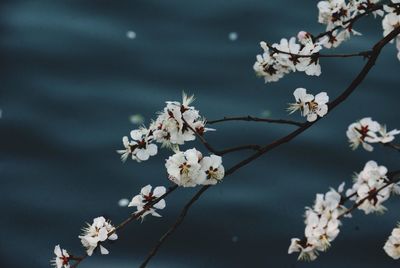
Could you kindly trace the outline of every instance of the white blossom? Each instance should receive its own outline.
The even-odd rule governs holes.
[[[351,28],[346,28],[342,30],[335,30],[331,32],[325,36],[320,39],[319,42],[321,44],[325,47],[328,48],[335,48],[342,44],[344,41],[348,40],[351,36],[352,35],[360,35],[362,34],[358,32]]]
[[[297,88],[293,94],[296,100],[296,103],[289,104],[288,112],[292,113],[298,110],[302,111],[301,112],[302,116],[307,117],[307,121],[311,122],[315,121],[318,117],[322,117],[327,114],[328,110],[328,106],[329,98],[326,92],[322,92],[318,93],[315,97],[311,94],[307,93],[306,89],[302,88]]]
[[[357,148],[361,143],[365,150],[369,151],[373,151],[373,146],[369,143],[383,143],[381,144],[389,143],[393,141],[396,135],[400,134],[400,130],[395,129],[388,132],[386,126],[381,124],[376,121],[373,121],[370,117],[366,117],[357,122],[350,124],[346,133],[350,146],[353,150]]]
[[[201,165],[201,169],[206,175],[206,180],[202,183],[205,185],[213,185],[219,182],[223,179],[225,172],[224,168],[222,164],[222,158],[219,156],[215,155],[211,155],[203,158],[200,163]]]
[[[152,185],[147,185],[142,188],[140,194],[133,197],[131,201],[128,205],[128,207],[137,207],[137,214],[144,210],[146,211],[140,216],[143,218],[147,215],[150,214],[157,217],[161,217],[161,215],[156,212],[156,208],[160,210],[166,208],[166,203],[164,199],[161,199],[156,203],[150,206],[149,204],[162,196],[166,193],[166,188],[162,186],[155,187],[152,192]]]
[[[392,142],[395,138],[394,136],[400,134],[400,130],[395,129],[388,132],[387,131],[386,125],[382,125],[378,133],[378,138],[377,138],[380,143],[388,143]]]
[[[296,56],[300,54],[301,45],[296,43],[296,39],[297,38],[293,37],[288,40],[284,38],[282,39],[281,40],[279,44],[273,44],[272,46],[280,51],[285,52],[291,54],[279,53],[280,61],[289,68],[293,71],[296,71],[296,65],[301,62],[300,61],[300,60],[304,60],[306,58],[300,58]]]
[[[300,44],[305,45],[309,42],[313,42],[312,39],[312,35],[309,33],[305,31],[300,31],[299,33],[298,31],[297,38],[300,43]]]
[[[123,137],[122,141],[125,149],[116,151],[121,155],[121,160],[124,161],[131,155],[132,159],[138,162],[144,161],[148,160],[150,156],[156,155],[158,150],[156,145],[152,143],[153,139],[153,135],[152,131],[145,128],[139,128],[141,129],[132,130],[130,134],[132,141],[129,141],[128,137]]]
[[[339,217],[346,209],[341,203],[342,198],[341,193],[344,187],[344,183],[339,186],[337,191],[331,188],[326,194],[317,194],[313,208],[308,207],[306,208],[305,219],[305,237],[301,240],[297,238],[293,238],[289,247],[288,253],[299,252],[299,259],[312,261],[316,259],[318,255],[318,251],[326,251],[329,247],[331,243],[338,235],[340,231],[339,227],[341,224]]]
[[[391,32],[397,27],[399,27],[400,23],[400,7],[394,8],[385,5],[385,11],[388,12],[385,16],[382,21],[383,32],[383,36],[386,36]]]
[[[322,47],[319,43],[314,43],[310,37],[305,43],[304,47],[303,47],[299,53],[301,55],[306,55],[310,57],[303,57],[299,58],[299,62],[296,66],[296,70],[304,72],[308,75],[313,76],[319,76],[321,73],[321,67],[319,63],[319,59],[318,54]]]
[[[256,56],[257,61],[254,63],[253,68],[257,75],[264,78],[265,83],[271,82],[275,82],[282,78],[285,74],[289,73],[291,69],[290,66],[285,65],[286,60],[282,53],[275,53],[269,49],[265,42],[261,42],[260,45],[264,50],[264,54]]]
[[[382,0],[352,0],[353,5],[353,18],[356,14],[357,15],[360,13],[364,13],[374,5],[380,2]],[[384,15],[384,11],[380,9],[378,9],[372,12],[372,13],[376,19],[377,16],[383,17]],[[393,0],[396,1],[398,0]]]
[[[329,0],[323,1],[318,2],[317,6],[319,11],[318,22],[327,25],[327,31],[337,26],[342,26],[344,22],[350,18],[349,4],[347,4],[345,0]]]
[[[308,75],[314,75],[319,76],[321,73],[321,67],[319,64],[319,58],[318,53],[323,47],[318,43],[314,43],[311,35],[301,30],[298,35],[299,43],[296,42],[296,38],[292,36],[289,40],[284,38],[279,43],[275,43],[269,46],[264,42],[260,42],[260,45],[264,52],[262,55],[257,55],[257,60],[253,67],[257,75],[264,78],[265,82],[275,82],[282,78],[287,73],[299,71],[304,72]]]
[[[326,25],[327,34],[317,41],[322,44],[327,48],[337,47],[338,46],[353,35],[360,35],[362,34],[354,30],[352,21],[356,16],[371,10],[380,0],[352,0],[348,1],[342,0],[327,0],[321,1],[317,4],[319,11],[318,21],[321,23]],[[383,16],[384,12],[379,8],[371,13],[375,16]]]
[[[187,187],[194,187],[198,185],[213,185],[221,181],[225,175],[225,171],[222,163],[222,159],[220,156],[214,155],[203,157],[201,153],[194,148],[184,152],[178,151],[167,159],[165,164],[170,180],[180,186]]]
[[[194,148],[188,150],[184,152],[178,152],[168,158],[165,165],[170,180],[180,186],[187,187],[193,187],[199,184],[203,184],[206,179],[206,174],[201,169],[200,161],[203,159],[202,154]]]
[[[65,249],[61,249],[60,245],[56,245],[54,249],[55,258],[52,259],[51,262],[52,265],[57,268],[70,268],[70,262],[69,264],[70,259],[70,255],[68,253]]]
[[[392,258],[396,260],[400,259],[400,223],[397,228],[394,228],[391,234],[388,239],[383,248],[387,254],[388,255]]]
[[[117,150],[117,153],[121,154],[121,159],[124,163],[131,154],[132,156],[133,148],[133,143],[130,142],[127,136],[124,136],[122,139],[123,145],[125,149],[119,150]],[[134,157],[133,159],[135,159]]]
[[[387,35],[397,27],[400,27],[400,4],[399,0],[392,0],[392,6],[384,5],[384,9],[387,13],[383,19],[382,22],[383,31],[383,35],[386,36]],[[397,56],[400,61],[400,34],[396,39],[396,47],[398,51],[398,52]]]
[[[316,259],[318,256],[318,252],[314,245],[310,244],[307,243],[307,239],[301,240],[297,238],[291,238],[291,243],[288,250],[288,254],[291,254],[295,252],[299,252],[299,255],[298,260],[312,261]]]
[[[347,196],[353,195],[354,196],[350,199],[356,202],[362,202],[358,207],[358,209],[363,210],[367,214],[375,212],[383,213],[386,209],[382,204],[385,201],[390,197],[390,194],[393,189],[393,184],[382,188],[389,182],[386,176],[388,169],[384,166],[380,166],[374,161],[368,161],[361,172],[355,176],[354,181],[352,188],[347,190],[346,195]]]
[[[298,88],[293,92],[294,98],[295,96],[296,103],[293,103],[289,104],[288,110],[290,113],[291,114],[297,111],[298,110],[300,110],[303,116],[304,111],[304,107],[315,98],[314,97],[312,94],[308,94],[306,89],[304,88]]]
[[[370,117],[366,117],[357,122],[350,124],[346,133],[350,146],[353,150],[357,149],[360,144],[362,145],[365,150],[369,151],[373,151],[373,147],[369,143],[377,142],[377,137],[376,133],[381,129],[379,122],[373,121]]]
[[[195,140],[196,136],[192,129],[196,131],[199,135],[203,135],[205,132],[215,130],[210,128],[205,128],[206,121],[200,116],[199,111],[190,105],[194,100],[194,96],[188,96],[183,92],[183,99],[182,103],[174,101],[168,101],[166,106],[162,112],[159,112],[157,119],[151,123],[150,128],[156,142],[160,143],[164,146],[171,147],[175,145],[182,145],[187,141],[191,141]]]
[[[118,237],[115,232],[115,228],[110,221],[106,220],[103,216],[93,219],[93,224],[87,224],[87,227],[83,228],[83,233],[80,237],[82,245],[86,248],[86,251],[89,257],[92,255],[94,250],[99,246],[101,254],[105,255],[110,252],[99,243],[107,240],[116,240]]]

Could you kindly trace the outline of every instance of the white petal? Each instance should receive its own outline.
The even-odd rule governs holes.
[[[54,249],[54,253],[57,257],[61,257],[62,255],[62,254],[61,250],[60,245],[56,245]]]
[[[316,111],[319,116],[321,117],[325,116],[328,112],[328,106],[325,104],[321,105],[319,105],[317,111]]]
[[[135,195],[137,196],[133,197],[131,201],[128,205],[128,207],[133,207],[133,206],[137,207],[139,206],[143,206],[143,202],[142,197],[141,195]]]
[[[325,103],[329,102],[329,97],[326,92],[322,92],[318,93],[315,97],[315,101],[319,104],[327,104]]]
[[[148,144],[147,147],[147,153],[151,156],[152,156],[156,155],[158,150],[157,145],[153,144]]]
[[[100,246],[100,251],[102,255],[108,255],[109,253],[109,251],[101,245]]]
[[[150,156],[149,156],[148,152],[144,149],[140,149],[136,152],[136,156],[139,160],[144,161],[148,160]]]
[[[130,133],[130,134],[132,138],[132,139],[137,141],[142,139],[142,131],[137,129],[138,130],[132,130]]]
[[[107,238],[110,240],[117,240],[118,239],[118,235],[115,233],[114,233]]]
[[[145,186],[141,189],[141,194],[146,196],[150,194],[152,188],[153,187],[149,184]]]
[[[166,203],[164,199],[162,199],[157,203],[153,206],[153,207],[157,209],[164,209],[166,207]]]
[[[157,186],[154,190],[153,192],[154,196],[159,197],[165,194],[166,192],[166,188],[163,186]]]
[[[308,113],[307,116],[307,121],[312,122],[316,120],[317,118],[317,114],[313,113]]]
[[[122,139],[123,144],[125,148],[128,148],[129,144],[129,140],[127,136],[124,136]]]

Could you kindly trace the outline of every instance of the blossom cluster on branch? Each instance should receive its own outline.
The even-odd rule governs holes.
[[[253,67],[257,75],[264,78],[265,83],[278,81],[288,73],[297,71],[304,72],[308,75],[317,76],[321,75],[321,68],[319,60],[322,56],[320,53],[323,48],[335,48],[347,40],[353,35],[362,35],[353,29],[354,22],[361,16],[372,12],[376,16],[384,17],[382,21],[383,33],[384,36],[388,35],[396,27],[400,25],[400,0],[392,0],[388,5],[378,6],[379,0],[329,0],[318,2],[317,6],[319,11],[318,22],[326,25],[326,32],[320,36],[316,36],[304,31],[300,31],[296,37],[286,38],[281,39],[280,43],[274,43],[271,45],[263,41],[259,43],[264,52],[256,56],[256,61]],[[398,57],[400,61],[400,37],[397,37]],[[356,56],[369,56],[362,53]]]
[[[392,232],[384,246],[384,249],[387,254],[394,259],[400,259],[400,223],[397,228],[394,228]]]
[[[344,192],[345,183],[342,183],[337,190],[331,188],[326,194],[317,194],[315,202],[312,208],[306,206],[305,221],[306,226],[303,239],[293,238],[289,247],[288,254],[299,252],[299,260],[314,260],[318,257],[318,252],[324,252],[330,247],[331,243],[338,235],[340,231],[339,228],[342,223],[340,219],[343,217],[351,217],[351,212],[355,207],[367,214],[374,212],[383,213],[386,209],[382,204],[389,198],[391,194],[400,194],[400,186],[399,182],[394,181],[387,177],[387,168],[383,166],[379,166],[375,161],[368,161],[363,170],[355,176],[353,186]],[[353,205],[349,208],[344,203],[353,201]]]
[[[225,170],[222,164],[222,158],[214,154],[203,156],[201,152],[194,148],[181,152],[179,147],[186,142],[195,140],[197,135],[201,137],[205,132],[215,129],[205,127],[206,121],[200,116],[199,111],[190,105],[195,98],[184,93],[182,103],[175,101],[168,101],[163,111],[158,113],[158,117],[150,124],[149,128],[143,127],[130,131],[131,140],[126,136],[122,138],[125,149],[116,151],[121,155],[121,159],[124,163],[129,157],[138,162],[145,161],[158,153],[158,146],[152,142],[161,143],[163,147],[173,151],[173,155],[166,159],[165,167],[170,181],[174,182],[177,186],[192,187],[199,185],[214,185],[223,180]],[[79,236],[82,244],[86,251],[87,256],[91,256],[97,248],[103,256],[110,253],[102,244],[107,240],[116,240],[118,237],[116,233],[117,228],[112,225],[110,221],[101,216],[94,219],[92,224],[88,224],[83,230],[83,234]],[[146,185],[141,190],[139,194],[134,196],[127,207],[136,207],[136,212],[133,213],[134,218],[144,218],[148,215],[162,217],[157,211],[166,208],[166,202],[162,197],[168,192],[164,186],[158,186],[154,188],[150,185]],[[83,257],[73,257],[64,249],[57,245],[54,251],[56,256],[51,263],[58,268],[70,268],[70,260],[80,261]]]
[[[376,121],[372,120],[369,116],[360,120],[349,125],[348,129],[346,133],[348,139],[350,144],[350,147],[354,150],[358,148],[360,143],[364,149],[368,151],[373,151],[373,147],[370,143],[378,143],[385,144],[389,143],[393,141],[396,135],[400,134],[400,130],[395,129],[388,132],[387,131],[386,125],[382,125]]]
[[[186,142],[195,140],[196,134],[193,130],[197,132],[198,135],[202,135],[206,132],[215,129],[207,128],[205,127],[206,121],[200,116],[199,111],[189,105],[194,101],[194,96],[187,96],[184,92],[182,103],[175,101],[168,101],[166,106],[163,111],[159,112],[156,120],[152,121],[148,128],[144,127],[131,131],[130,135],[132,139],[131,142],[128,137],[124,135],[123,140],[124,149],[116,151],[121,154],[122,161],[126,161],[129,156],[138,162],[144,161],[157,154],[157,145],[152,142],[160,143],[162,147],[175,148],[173,149],[179,148],[176,146],[182,145]]]

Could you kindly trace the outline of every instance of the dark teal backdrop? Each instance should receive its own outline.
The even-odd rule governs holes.
[[[132,161],[122,164],[114,150],[121,148],[121,137],[135,127],[129,121],[129,115],[141,113],[148,122],[167,100],[179,100],[182,90],[196,95],[196,105],[207,118],[214,119],[227,115],[259,115],[266,110],[275,118],[288,117],[285,109],[296,87],[305,87],[314,93],[324,90],[333,98],[346,88],[363,64],[363,59],[323,59],[322,64],[323,72],[320,77],[308,77],[297,72],[276,83],[266,85],[254,75],[252,68],[261,40],[278,42],[280,38],[294,36],[300,29],[316,33],[325,29],[317,23],[316,1],[219,0],[193,1],[74,1],[70,0],[24,1],[2,1],[0,10],[1,34],[0,107],[2,111],[0,122],[0,230],[0,267],[48,267],[54,246],[59,243],[73,252],[82,253],[78,236],[84,223],[99,215],[109,216],[117,224],[133,210],[118,207],[118,199],[134,196],[145,184],[169,185],[163,163],[169,152],[164,151],[141,165]],[[166,243],[149,267],[398,267],[399,263],[388,258],[382,249],[384,242],[400,217],[398,196],[387,202],[389,210],[384,216],[355,214],[353,219],[345,220],[340,234],[330,250],[312,264],[296,262],[296,255],[287,255],[290,237],[302,236],[304,206],[311,205],[317,192],[326,192],[330,186],[336,187],[344,180],[350,184],[353,172],[361,170],[366,161],[373,159],[391,169],[400,169],[399,154],[380,147],[372,153],[349,150],[345,134],[348,124],[362,117],[370,116],[392,128],[400,128],[398,104],[400,63],[396,58],[395,45],[388,45],[366,80],[346,102],[298,138],[250,164],[208,191],[192,209],[183,225]],[[182,189],[169,198],[161,219],[151,218],[131,225],[121,233],[119,241],[110,247],[110,256],[95,256],[82,263],[81,268],[121,268],[136,267],[153,244],[174,220],[183,205],[197,189]],[[291,131],[290,127],[243,122],[217,125],[217,132],[206,135],[210,142],[220,148],[245,143],[267,143]],[[369,18],[355,27],[365,34],[343,45],[338,51],[356,52],[370,48],[382,35],[380,20]],[[223,159],[226,168],[246,156],[241,152]],[[229,32],[237,32],[239,37],[234,43],[228,39]],[[127,39],[126,34],[129,29],[137,33],[136,39]],[[193,143],[187,147],[195,146],[204,150],[201,144]],[[300,119],[298,115],[291,115],[291,119]]]

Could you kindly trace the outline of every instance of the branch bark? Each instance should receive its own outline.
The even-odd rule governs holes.
[[[268,123],[285,124],[292,125],[296,126],[301,127],[304,123],[291,120],[278,119],[262,118],[255,117],[251,116],[247,115],[249,116],[226,117],[221,118],[223,119],[213,120],[207,121],[207,124],[215,124],[220,122],[233,121],[245,121],[264,122]]]

